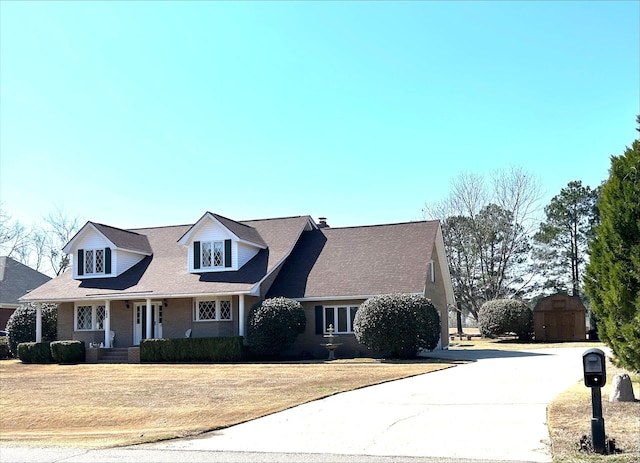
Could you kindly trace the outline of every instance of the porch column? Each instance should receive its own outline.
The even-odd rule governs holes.
[[[42,342],[42,304],[40,303],[36,303],[36,342]]]
[[[151,299],[146,299],[146,332],[145,339],[150,339],[151,337],[150,336],[152,332],[152,308]]]
[[[110,324],[110,300],[105,300],[105,308],[104,331],[104,338],[105,336],[104,347],[107,348],[111,348],[111,338],[110,333],[111,329]]]
[[[239,335],[244,337],[245,335],[245,295],[240,293],[239,298]]]

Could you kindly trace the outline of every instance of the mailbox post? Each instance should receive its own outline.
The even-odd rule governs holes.
[[[605,426],[604,419],[602,415],[601,389],[606,383],[606,359],[603,350],[593,348],[588,350],[583,353],[583,362],[584,380],[585,386],[591,388],[592,398],[592,407],[591,434],[594,451],[601,454],[605,453]]]

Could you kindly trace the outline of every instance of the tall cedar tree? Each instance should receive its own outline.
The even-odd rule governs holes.
[[[592,301],[592,309],[598,317],[598,335],[612,350],[620,365],[631,370],[640,371],[640,138],[635,140],[622,156],[612,156],[609,177],[603,186],[598,203],[601,224],[596,227],[595,237],[590,244],[590,262],[586,269],[585,288]],[[640,128],[640,115],[637,120]]]
[[[548,279],[545,286],[559,290],[566,290],[569,285],[572,289],[574,295],[580,295],[580,288],[586,260],[588,241],[592,234],[597,217],[596,203],[598,191],[582,185],[581,181],[572,181],[555,196],[545,208],[546,221],[540,224],[540,228],[534,237],[536,244],[536,255]]]

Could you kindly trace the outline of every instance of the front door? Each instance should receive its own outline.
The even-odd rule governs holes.
[[[162,338],[162,302],[152,302],[151,307],[151,323],[150,332],[147,332],[147,316],[146,303],[139,303],[135,305],[134,315],[134,337],[133,341],[134,345],[139,345],[141,340],[146,339],[157,339]]]

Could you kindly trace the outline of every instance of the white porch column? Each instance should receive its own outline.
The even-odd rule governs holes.
[[[240,293],[239,298],[239,335],[243,337],[245,336],[245,295]]]
[[[36,342],[42,342],[42,304],[40,303],[36,303]]]
[[[151,299],[146,299],[146,334],[145,339],[150,339],[150,335],[152,332],[152,308]]]
[[[107,348],[111,348],[111,338],[110,333],[111,329],[110,324],[110,300],[105,300],[105,308],[104,331],[104,338],[105,336],[104,347]]]

